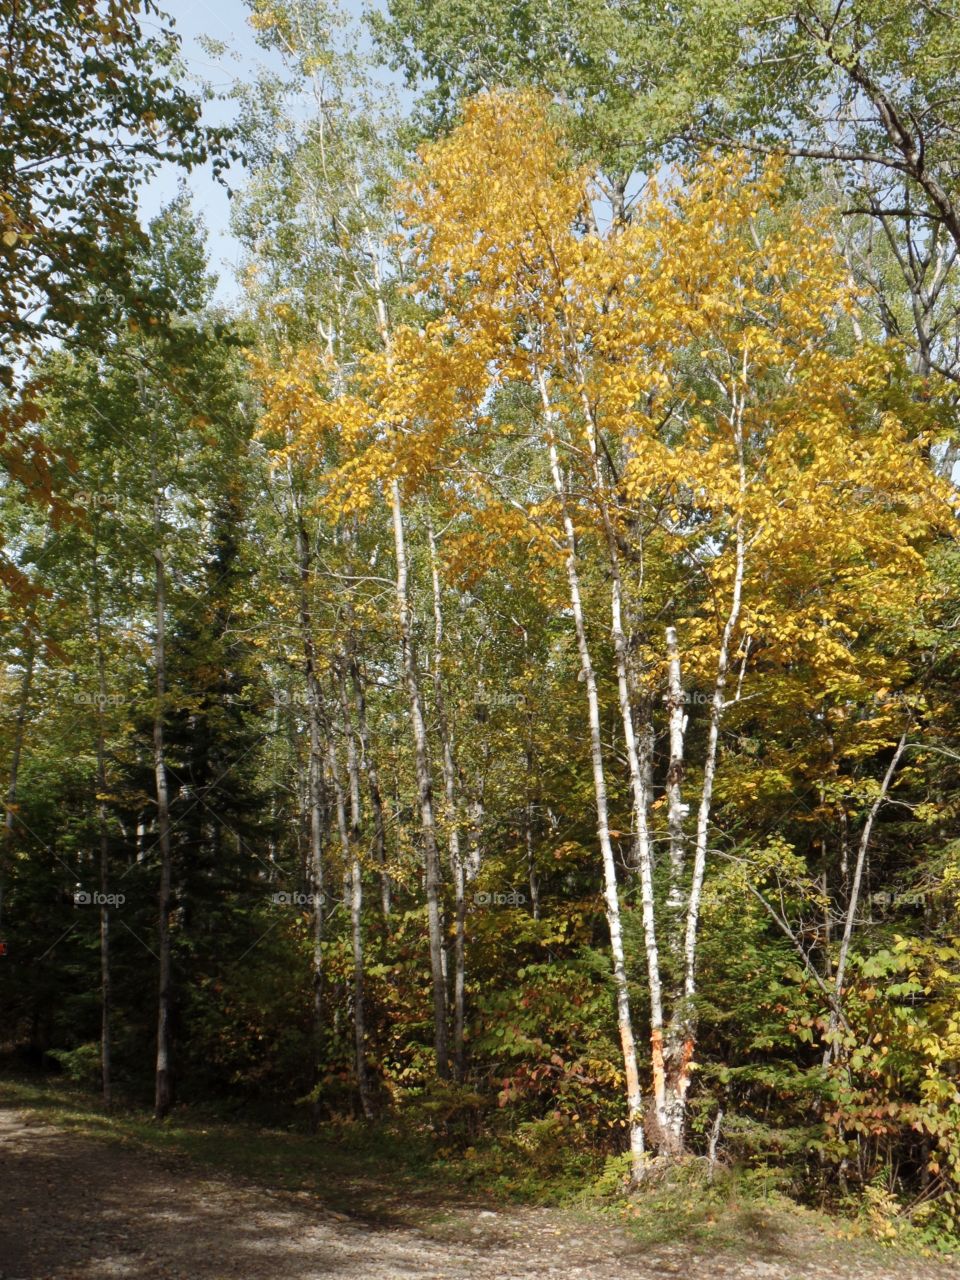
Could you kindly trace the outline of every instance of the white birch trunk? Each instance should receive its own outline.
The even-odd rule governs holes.
[[[568,585],[582,673],[587,693],[591,748],[591,760],[597,811],[597,828],[603,866],[606,913],[610,937],[618,1020],[627,1092],[629,1139],[635,1179],[641,1176],[644,1151],[641,1092],[624,949],[615,861],[609,830],[608,800],[603,759],[599,700],[596,679],[585,624],[577,560],[576,537],[558,457],[554,415],[543,372],[538,369],[537,376],[546,421],[549,462],[554,488],[560,507],[565,538]]]
[[[440,893],[440,868],[437,844],[429,754],[408,592],[408,570],[399,482],[394,478],[390,488],[396,562],[396,596],[400,630],[402,666],[409,699],[422,834],[434,1011],[434,1039],[437,1075],[443,1080],[450,1075],[446,1006],[446,989]]]
[[[434,618],[434,643],[433,664],[434,702],[440,739],[449,860],[454,889],[455,913],[453,1018],[453,1056],[455,1079],[462,1081],[464,1073],[465,987],[465,871],[460,842],[459,808],[457,797],[453,735],[446,711],[443,683],[442,661],[444,632],[439,562],[432,523],[428,519],[427,528],[431,566]]]
[[[309,755],[307,778],[307,803],[309,822],[309,865],[313,898],[312,980],[313,996],[314,1066],[319,1071],[320,1042],[323,1028],[323,953],[325,910],[325,883],[323,861],[324,815],[321,694],[317,674],[310,591],[312,568],[312,558],[307,531],[301,512],[295,508],[299,587],[298,616],[306,682]],[[295,506],[291,477],[291,502]]]
[[[359,795],[359,777],[347,711],[346,695],[341,673],[337,673],[342,734],[346,742],[350,804],[350,821],[348,826],[344,789],[341,782],[335,747],[332,738],[328,744],[328,763],[334,790],[338,832],[343,860],[345,896],[349,907],[353,966],[353,1010],[355,1065],[359,1096],[365,1118],[372,1119],[373,1109],[366,1060],[364,973],[364,958],[362,924],[362,874],[357,850],[360,824]]]
[[[697,817],[692,874],[684,937],[684,997],[680,1009],[674,1011],[675,1035],[680,1058],[676,1071],[676,1086],[672,1103],[677,1128],[682,1127],[696,1038],[696,1020],[695,1013],[697,948],[700,909],[705,874],[714,782],[716,773],[720,727],[725,707],[725,691],[729,667],[731,644],[741,614],[746,545],[742,505],[746,494],[746,471],[742,425],[742,400],[736,392],[733,397],[732,421],[738,468],[740,505],[734,525],[735,553],[734,577],[729,608],[720,640],[710,712],[702,785]]]

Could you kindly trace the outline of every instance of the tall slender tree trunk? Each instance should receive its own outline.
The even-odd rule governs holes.
[[[531,899],[531,914],[536,921],[540,919],[540,900],[539,879],[536,865],[534,841],[534,811],[533,788],[534,755],[532,745],[528,738],[524,754],[525,781],[524,824],[524,843],[526,856],[528,883]]]
[[[465,986],[466,982],[465,965],[466,878],[460,840],[459,806],[457,795],[453,735],[447,715],[444,692],[442,662],[444,634],[441,585],[436,540],[432,524],[428,519],[427,528],[430,553],[435,628],[433,662],[434,702],[440,739],[450,869],[454,888],[455,912],[453,1019],[453,1055],[455,1078],[461,1082],[464,1076]]]
[[[348,660],[362,761],[367,780],[373,823],[372,851],[374,862],[379,871],[381,910],[384,920],[389,921],[392,905],[392,891],[389,873],[386,864],[386,829],[380,775],[368,727],[365,687],[354,635],[351,630]]]
[[[443,943],[440,864],[437,845],[430,762],[408,587],[408,568],[399,480],[395,476],[390,483],[390,503],[394,536],[396,569],[396,596],[400,634],[402,667],[410,705],[423,849],[434,1016],[434,1043],[438,1078],[447,1079],[450,1074],[446,1001],[445,953]],[[380,278],[378,260],[374,255],[373,264],[377,328],[386,354],[388,369],[392,369],[390,326]]]
[[[659,1153],[673,1155],[682,1148],[682,1123],[678,1133],[671,1106],[670,1072],[670,1041],[664,1030],[663,987],[656,917],[656,905],[653,874],[653,856],[648,817],[649,798],[646,772],[641,762],[634,721],[627,647],[622,620],[622,581],[612,539],[609,545],[613,571],[611,575],[611,613],[619,702],[630,776],[635,832],[634,860],[640,883],[641,908],[650,1006],[650,1037],[655,1141]]]
[[[21,682],[15,722],[4,821],[3,847],[0,853],[0,930],[3,924],[3,896],[11,863],[13,840],[16,818],[20,763],[25,736],[26,724],[36,659],[36,646],[25,627],[26,659]]]
[[[864,870],[876,817],[885,802],[907,743],[912,721],[905,726],[883,778],[879,790],[868,811],[858,846],[851,887],[833,985],[835,998],[832,1003],[828,1026],[827,1044],[824,1054],[824,1067],[828,1067],[836,1052],[836,1034],[838,1030],[842,1008],[843,984],[845,979],[848,957],[858,909]]]
[[[359,764],[350,713],[343,668],[339,663],[335,673],[341,718],[342,732],[345,743],[350,801],[350,824],[347,844],[344,850],[345,866],[349,867],[349,892],[353,970],[353,989],[356,1073],[362,1109],[367,1120],[373,1118],[374,1112],[366,1056],[364,957],[364,941],[362,923],[363,894],[362,867],[359,854],[362,820]]]
[[[669,755],[665,786],[669,843],[669,875],[666,910],[670,963],[670,987],[667,1002],[672,1013],[664,1032],[663,1053],[663,1078],[658,1101],[658,1118],[665,1154],[675,1156],[682,1152],[684,1139],[686,1083],[693,1046],[687,1032],[687,1021],[682,1015],[684,996],[684,920],[683,875],[685,856],[684,806],[682,796],[686,718],[676,628],[666,628],[666,646],[668,670],[668,689],[666,703],[669,733]]]
[[[534,844],[534,814],[535,810],[534,793],[534,764],[535,760],[532,704],[528,694],[524,694],[525,719],[524,770],[524,796],[523,823],[528,882],[531,898],[531,914],[535,920],[540,920],[540,896]],[[527,665],[528,636],[525,628],[523,633],[525,677]]]
[[[20,765],[25,737],[26,723],[36,661],[36,646],[28,639],[25,664],[22,676],[14,730],[4,824],[6,842],[11,841],[15,825]]]
[[[305,674],[309,747],[309,762],[307,774],[307,803],[309,823],[309,863],[313,900],[312,976],[313,998],[314,1066],[318,1072],[323,1028],[323,951],[325,916],[325,886],[323,860],[324,811],[322,705],[317,669],[310,592],[312,573],[312,558],[308,534],[302,514],[297,505],[291,475],[290,480],[291,503],[294,509],[298,575],[298,619]]]
[[[97,656],[98,690],[96,751],[97,818],[98,822],[99,854],[101,995],[101,1086],[104,1105],[109,1108],[112,1102],[111,1001],[110,920],[107,898],[109,891],[109,838],[106,799],[107,789],[104,717],[107,699],[106,668],[103,638],[98,546],[95,539],[93,559],[93,590],[92,599],[95,641]]]
[[[682,881],[685,851],[684,808],[682,797],[682,784],[684,772],[684,745],[687,719],[676,628],[670,625],[666,630],[666,648],[668,667],[668,691],[666,701],[669,732],[669,756],[665,787],[667,803],[669,842],[669,879],[668,908],[676,916],[682,904]]]
[[[159,932],[158,946],[159,978],[155,1099],[155,1116],[162,1120],[169,1112],[173,1096],[172,1073],[172,1014],[173,992],[171,938],[172,861],[168,787],[165,761],[164,730],[166,691],[165,638],[165,560],[163,542],[161,495],[155,459],[153,469],[154,507],[156,631],[155,650],[156,695],[153,730],[154,766],[156,785],[158,837],[160,852]]]
[[[366,690],[359,652],[357,625],[353,606],[352,587],[343,600],[346,629],[344,649],[344,660],[352,691],[352,701],[356,719],[356,735],[358,740],[360,763],[367,782],[373,825],[371,849],[379,877],[381,912],[385,923],[389,921],[391,910],[392,888],[386,864],[386,833],[382,793],[379,772],[368,725]],[[348,552],[348,564],[352,570],[352,554],[350,550],[357,536],[356,521],[352,530],[345,530],[343,540]],[[353,723],[349,710],[345,703],[344,717],[349,723]],[[358,772],[358,805],[359,801],[359,776]]]
[[[337,826],[343,860],[345,898],[349,907],[353,969],[353,1013],[355,1066],[358,1090],[364,1115],[368,1120],[374,1116],[366,1059],[364,959],[362,923],[362,877],[358,851],[360,828],[359,793],[359,775],[347,712],[346,694],[341,671],[334,674],[338,689],[342,735],[346,744],[350,806],[350,819],[348,825],[346,798],[340,775],[335,745],[331,737],[328,743],[328,762],[334,792]]]
[[[677,1036],[672,1024],[665,1027],[663,984],[657,928],[653,868],[653,853],[648,816],[650,797],[648,762],[642,758],[634,718],[634,703],[628,644],[623,622],[624,594],[618,542],[599,450],[599,430],[594,409],[584,391],[580,393],[597,500],[603,524],[611,579],[611,635],[613,639],[620,711],[631,786],[635,832],[634,859],[640,882],[642,915],[650,1007],[650,1031],[655,1143],[660,1154],[672,1157],[683,1152],[684,1107],[678,1097],[678,1080],[684,1069],[683,1050],[677,1043]],[[586,381],[578,360],[575,365],[581,387]]]
[[[615,859],[609,831],[608,801],[603,756],[599,699],[595,674],[586,630],[580,585],[575,531],[559,461],[555,427],[555,417],[542,369],[537,374],[547,428],[549,462],[554,488],[560,508],[565,538],[568,585],[582,674],[587,694],[591,749],[591,759],[597,814],[597,828],[603,865],[606,914],[610,937],[618,1020],[627,1092],[629,1140],[635,1178],[642,1176],[644,1145],[641,1092],[624,949]]]
[[[25,662],[16,712],[4,817],[3,845],[0,849],[0,930],[3,925],[3,898],[6,880],[9,868],[16,817],[20,766],[26,730],[26,725],[35,670],[37,649],[35,632],[36,624],[36,598],[31,598],[22,632],[24,645]],[[43,541],[43,549],[47,546],[52,531],[48,528]]]
[[[469,827],[468,840],[465,862],[465,879],[467,884],[472,883],[476,878],[481,868],[483,859],[483,830],[485,818],[485,778],[490,745],[485,743],[478,777],[467,807]]]
[[[732,642],[740,618],[745,567],[746,545],[743,506],[747,488],[742,416],[745,400],[744,394],[734,390],[731,399],[731,422],[739,476],[738,508],[734,525],[735,563],[730,605],[721,636],[716,665],[704,762],[703,778],[697,818],[691,883],[687,903],[687,915],[684,936],[684,996],[680,1008],[674,1011],[674,1036],[681,1047],[675,1069],[672,1104],[682,1124],[696,1041],[696,970],[699,918],[705,872],[714,783],[717,764],[720,726],[726,706],[725,694]],[[745,350],[742,377],[745,384],[747,376],[747,358]]]
[[[440,887],[441,881],[435,822],[429,754],[408,590],[408,569],[399,481],[395,478],[391,481],[390,494],[396,558],[396,594],[400,631],[402,665],[409,701],[421,822],[434,1012],[434,1039],[437,1075],[443,1080],[450,1076]]]

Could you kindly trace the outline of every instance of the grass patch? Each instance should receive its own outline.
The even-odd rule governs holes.
[[[142,1106],[121,1102],[105,1112],[97,1096],[60,1077],[0,1078],[0,1103],[22,1108],[60,1128],[90,1138],[132,1146],[165,1158],[252,1181],[269,1188],[312,1194],[333,1209],[380,1221],[405,1222],[423,1227],[439,1223],[471,1206],[500,1202],[561,1204],[581,1194],[596,1172],[595,1162],[572,1150],[559,1134],[544,1134],[526,1127],[467,1146],[438,1122],[411,1109],[381,1121],[325,1123],[310,1129],[304,1114],[285,1127],[223,1117],[223,1108],[178,1105],[161,1124]]]
[[[381,1219],[394,1217],[404,1205],[414,1210],[429,1199],[435,1211],[437,1196],[453,1190],[454,1182],[444,1161],[438,1159],[429,1140],[388,1125],[327,1124],[310,1133],[297,1124],[284,1129],[224,1120],[208,1108],[176,1107],[168,1119],[159,1124],[145,1109],[119,1104],[106,1113],[95,1098],[68,1082],[5,1079],[0,1084],[0,1103],[19,1107],[58,1127],[92,1139],[115,1142],[148,1151],[157,1156],[256,1182],[272,1189],[312,1193],[334,1209]]]
[[[612,1161],[593,1189],[598,1196],[605,1196],[612,1211],[622,1218],[634,1239],[647,1247],[676,1243],[676,1239],[720,1251],[744,1247],[746,1242],[756,1257],[782,1258],[801,1218],[810,1215],[779,1190],[769,1174],[718,1168],[711,1175],[706,1161],[692,1156],[674,1164],[653,1169],[646,1184],[625,1200],[617,1189],[622,1183],[623,1161]]]
[[[768,1168],[717,1167],[711,1172],[705,1160],[691,1157],[658,1171],[646,1186],[626,1200],[609,1194],[619,1169],[615,1161],[594,1187],[598,1193],[607,1193],[609,1209],[623,1220],[630,1235],[645,1248],[684,1243],[711,1253],[747,1251],[753,1259],[798,1264],[800,1277],[804,1258],[827,1268],[840,1257],[869,1259],[878,1264],[893,1251],[909,1257],[932,1257],[937,1251],[952,1256],[950,1242],[942,1237],[935,1248],[927,1236],[906,1229],[879,1234],[863,1221],[863,1202],[845,1218],[800,1205],[781,1189],[776,1170]]]

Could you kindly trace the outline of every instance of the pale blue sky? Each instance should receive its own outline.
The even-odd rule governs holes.
[[[209,83],[218,90],[226,91],[234,81],[251,79],[257,65],[271,60],[257,45],[247,22],[247,8],[243,0],[160,0],[160,5],[173,19],[183,42],[182,55],[192,75]],[[214,181],[209,171],[197,170],[188,179],[197,211],[202,213],[208,227],[211,267],[220,277],[218,299],[227,303],[236,297],[235,271],[239,261],[239,247],[229,232],[229,198],[223,186]],[[142,194],[141,203],[144,219],[150,218],[175,195],[180,172],[172,167],[157,176]],[[219,58],[210,55],[199,43],[202,36],[209,36],[228,45],[232,53]],[[223,123],[230,119],[229,104],[211,103],[206,117],[210,123]],[[341,10],[355,18],[359,27],[365,0],[340,0]],[[242,170],[238,165],[228,180],[238,186],[242,181]],[[390,73],[384,70],[382,79],[391,80]]]

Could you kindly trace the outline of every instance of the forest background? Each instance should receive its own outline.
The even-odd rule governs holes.
[[[675,5],[397,0],[361,21],[314,0],[252,0],[247,18],[265,65],[222,92],[214,126],[162,13],[124,0],[24,1],[0,18],[4,131],[0,154],[3,505],[0,750],[5,776],[2,911],[4,1045],[11,1061],[54,1062],[104,1095],[152,1100],[158,1119],[191,1100],[316,1123],[408,1124],[483,1177],[635,1187],[677,1168],[738,1167],[807,1200],[844,1201],[884,1235],[949,1245],[960,1231],[960,843],[957,825],[957,388],[960,381],[960,30],[954,8],[886,0],[841,4],[684,0]],[[241,260],[236,301],[218,300],[202,218],[185,187],[142,229],[137,194],[155,173],[206,165],[226,184]]]

